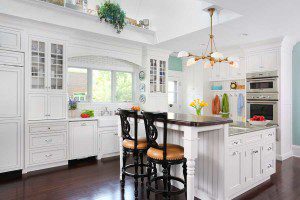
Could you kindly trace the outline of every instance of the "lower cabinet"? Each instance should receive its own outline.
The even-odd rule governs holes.
[[[21,163],[21,143],[22,135],[21,137],[22,131],[21,132],[22,129],[21,120],[11,120],[7,121],[3,120],[4,121],[0,121],[0,173],[15,170],[21,169],[22,168]]]
[[[119,139],[117,131],[117,127],[107,127],[105,128],[99,128],[99,153],[101,156],[101,158],[109,157],[118,155],[119,153]]]
[[[30,123],[27,125],[27,129],[25,137],[25,171],[31,171],[62,165],[67,163],[68,157],[68,123],[65,121],[59,121],[57,122],[40,122]]]
[[[79,159],[97,155],[97,125],[97,121],[79,121],[75,122],[69,122],[69,137],[70,159]]]
[[[227,170],[226,174],[228,182],[228,191],[229,195],[233,198],[247,190],[247,188],[255,186],[275,172],[276,164],[276,151],[275,147],[276,143],[275,139],[276,131],[275,127],[270,129],[264,130],[229,137],[229,146],[227,158]]]

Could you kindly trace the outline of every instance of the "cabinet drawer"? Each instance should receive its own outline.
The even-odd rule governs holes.
[[[30,151],[29,156],[29,163],[32,165],[36,164],[40,164],[56,162],[67,160],[67,149],[65,148],[59,148],[61,149],[56,149],[37,151]]]
[[[29,128],[29,132],[32,133],[46,133],[65,131],[67,130],[67,123],[58,123],[54,124],[40,124],[30,125]]]
[[[276,169],[276,161],[274,157],[275,156],[270,156],[266,158],[263,163],[264,163],[263,170],[264,168],[264,174],[267,175],[271,175],[271,174],[275,173]]]
[[[24,54],[22,53],[7,51],[0,50],[0,64],[6,65],[19,66],[24,66]]]
[[[37,135],[31,135],[30,138],[30,148],[35,148],[46,147],[58,145],[66,145],[66,133],[56,133],[54,134],[50,134],[52,135],[47,134]]]
[[[275,142],[268,142],[270,143],[266,143],[264,146],[264,155],[266,156],[268,156],[271,155],[269,156],[273,155],[274,157],[275,151]]]
[[[260,142],[262,137],[261,136],[261,132],[254,132],[246,134],[245,133],[244,142],[244,143],[248,143],[247,144],[251,143],[255,143]]]
[[[0,48],[3,49],[13,50],[20,51],[21,49],[21,33],[17,30],[12,29],[3,27],[0,27]]]
[[[262,135],[262,138],[265,140],[270,140],[275,141],[276,133],[275,129],[267,129],[267,131],[266,129]]]

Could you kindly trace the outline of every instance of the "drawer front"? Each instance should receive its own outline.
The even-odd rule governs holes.
[[[244,143],[248,143],[247,144],[260,142],[262,137],[261,134],[261,132],[250,132],[252,133],[245,134]]]
[[[59,149],[48,150],[36,151],[30,151],[29,156],[29,161],[31,165],[38,164],[44,164],[49,163],[62,161],[67,160],[67,150],[66,148],[63,148]]]
[[[274,157],[275,153],[275,144],[276,146],[275,142],[269,142],[265,144],[264,147],[264,155],[267,156],[271,156],[273,155]]]
[[[45,147],[54,146],[61,145],[59,146],[65,145],[67,144],[66,139],[66,132],[64,133],[57,133],[49,135],[50,134],[35,135],[31,135],[30,138],[30,148],[36,148]]]
[[[38,124],[30,125],[29,128],[29,132],[32,133],[48,133],[55,132],[66,131],[67,129],[67,123],[57,123],[55,124]]]
[[[275,173],[276,169],[276,158],[275,160],[274,156],[271,156],[267,157],[264,161],[264,165],[263,167],[265,176],[266,175],[270,175],[274,173]]]
[[[0,50],[0,64],[7,65],[20,66],[24,66],[24,54],[22,53],[6,51]]]
[[[3,49],[13,50],[20,51],[21,49],[21,34],[19,31],[8,28],[2,27],[0,27],[0,48]]]
[[[262,137],[266,142],[266,140],[270,140],[275,141],[276,133],[275,129],[267,129],[267,131],[266,129],[262,135]]]

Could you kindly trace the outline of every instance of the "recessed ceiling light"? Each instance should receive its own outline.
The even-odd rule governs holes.
[[[241,33],[240,35],[241,37],[245,37],[249,35],[246,33]]]

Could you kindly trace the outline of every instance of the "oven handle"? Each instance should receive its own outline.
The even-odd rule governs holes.
[[[264,79],[260,78],[256,78],[258,79],[247,79],[247,82],[265,82],[270,80],[271,81],[275,81],[278,79],[276,78],[262,78]]]
[[[247,99],[247,103],[251,103],[262,104],[274,104],[272,105],[278,104],[278,101],[267,101],[269,102],[263,101],[248,101]]]

